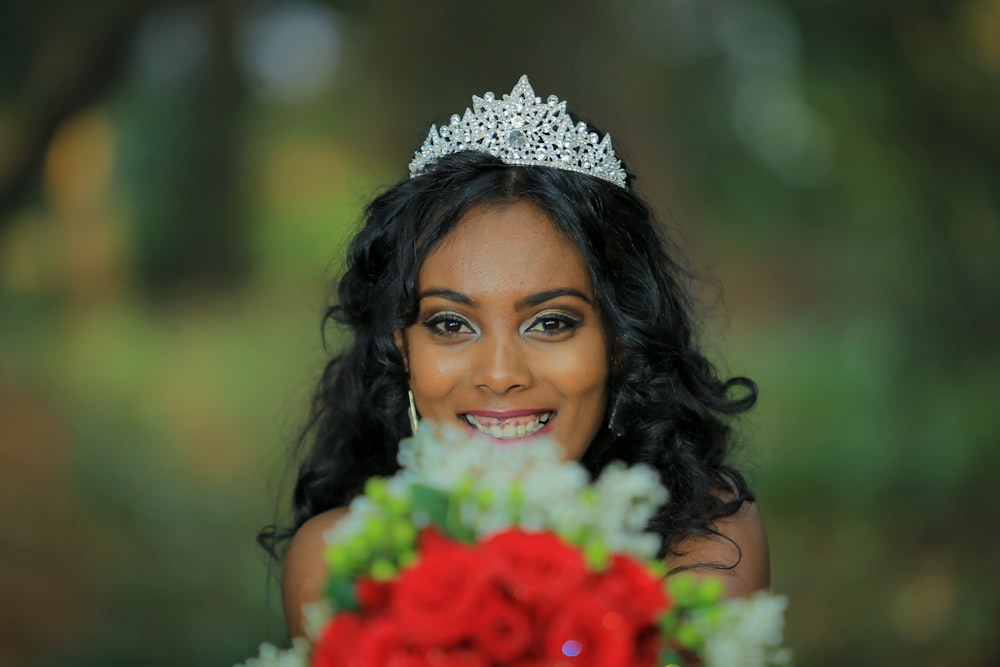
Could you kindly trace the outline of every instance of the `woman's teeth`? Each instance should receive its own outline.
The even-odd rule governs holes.
[[[534,434],[543,428],[552,416],[553,412],[543,412],[535,415],[527,419],[523,418],[504,419],[483,417],[479,418],[473,415],[466,414],[462,415],[466,421],[480,432],[498,439],[511,439],[523,437]]]

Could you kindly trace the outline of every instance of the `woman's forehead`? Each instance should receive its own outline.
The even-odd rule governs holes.
[[[550,289],[555,286],[573,288],[590,295],[592,291],[586,263],[578,247],[534,204],[522,202],[478,207],[469,211],[431,252],[423,263],[418,276],[418,291],[443,288],[469,294],[522,293]]]

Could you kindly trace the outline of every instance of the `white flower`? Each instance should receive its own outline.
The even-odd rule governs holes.
[[[415,435],[400,444],[399,461],[403,469],[397,479],[426,484],[450,494],[463,487],[471,489],[472,497],[461,497],[459,514],[463,522],[480,538],[516,524],[527,530],[550,530],[570,540],[583,535],[597,536],[609,550],[648,559],[656,556],[660,546],[659,537],[645,532],[646,524],[668,497],[655,470],[641,465],[628,468],[621,464],[610,465],[591,489],[588,472],[579,463],[560,461],[561,451],[556,442],[546,439],[536,440],[526,446],[511,445],[499,446],[488,437],[468,433],[452,425],[435,425],[425,420]]]
[[[722,615],[714,622],[706,616],[696,616],[694,620],[706,639],[704,658],[707,667],[770,667],[790,664],[791,656],[790,651],[782,647],[785,609],[787,605],[787,598],[759,592],[749,598],[732,600],[721,606]]]
[[[252,658],[234,667],[307,667],[309,661],[310,645],[308,641],[302,638],[295,638],[292,643],[292,647],[287,649],[280,649],[268,643],[260,644],[258,657]]]
[[[612,464],[603,471],[595,486],[598,496],[598,505],[603,510],[598,518],[601,532],[605,535],[608,542],[607,546],[613,551],[627,553],[646,559],[655,557],[661,543],[657,536],[644,532],[646,526],[656,511],[668,498],[667,492],[660,482],[658,474],[651,468],[640,464],[627,468],[621,464]]]
[[[333,615],[333,610],[327,600],[324,599],[317,602],[304,604],[302,609],[303,615],[303,623],[307,637],[314,641],[318,640],[326,623]]]

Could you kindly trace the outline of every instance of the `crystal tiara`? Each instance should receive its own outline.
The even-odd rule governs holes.
[[[443,156],[468,150],[483,151],[501,159],[505,164],[549,167],[577,172],[600,178],[626,188],[626,173],[612,147],[610,135],[605,135],[602,140],[583,123],[574,123],[566,109],[566,103],[553,95],[544,102],[535,93],[526,75],[522,75],[510,93],[498,101],[490,91],[482,97],[473,96],[473,109],[466,109],[464,116],[453,115],[448,126],[432,126],[425,141],[409,164],[410,177],[418,176]]]

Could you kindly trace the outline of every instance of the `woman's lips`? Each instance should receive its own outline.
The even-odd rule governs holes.
[[[542,411],[523,411],[499,413],[495,412],[486,412],[464,413],[460,416],[467,424],[477,431],[488,435],[496,439],[509,440],[531,436],[543,430],[555,413],[549,410]]]

